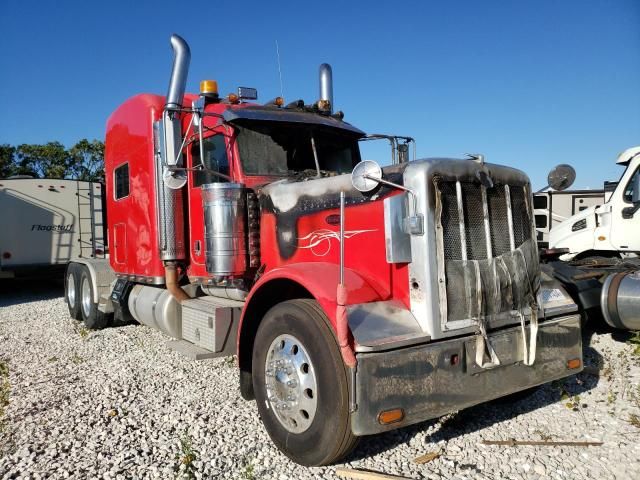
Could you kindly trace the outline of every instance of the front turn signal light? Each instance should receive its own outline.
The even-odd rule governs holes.
[[[380,424],[385,425],[396,423],[401,421],[404,417],[404,413],[403,409],[394,409],[380,412],[378,416],[378,420]]]
[[[567,368],[570,369],[575,369],[580,368],[582,364],[581,359],[577,358],[569,360],[568,360],[567,364]]]

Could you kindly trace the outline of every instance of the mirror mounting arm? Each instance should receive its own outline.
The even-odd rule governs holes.
[[[413,235],[424,235],[424,216],[418,213],[417,200],[417,196],[413,190],[404,186],[376,177],[364,173],[363,177],[377,182],[406,192],[411,196],[412,202],[412,210],[409,217],[406,219],[405,228],[406,232]]]

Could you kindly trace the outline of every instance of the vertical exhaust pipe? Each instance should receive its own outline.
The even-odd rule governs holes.
[[[174,54],[174,61],[167,94],[165,108],[169,110],[174,109],[181,108],[185,90],[191,54],[189,46],[183,38],[176,34],[172,34],[170,41]]]
[[[167,167],[177,166],[182,142],[181,111],[190,61],[190,50],[186,41],[174,33],[170,40],[174,55],[174,60],[162,118],[162,127],[158,132],[162,131],[165,135],[158,135],[157,142],[164,142],[164,148],[156,159],[156,203],[158,234],[158,247],[161,259],[165,262],[165,286],[178,302],[190,297],[180,288],[176,262],[186,257],[184,233],[183,202],[183,193],[181,189],[187,177],[181,171],[169,171]]]
[[[329,101],[330,113],[333,113],[333,109],[334,105],[333,100],[333,90],[332,69],[330,65],[326,63],[322,63],[319,68],[319,76],[320,96],[320,100],[324,100]]]
[[[164,115],[166,164],[170,166],[175,166],[179,157],[179,152],[182,141],[181,123],[178,112],[182,105],[186,84],[191,54],[189,47],[185,40],[176,34],[172,34],[170,42],[174,53],[174,61],[166,99]]]

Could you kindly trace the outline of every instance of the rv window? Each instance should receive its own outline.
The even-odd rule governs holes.
[[[535,215],[535,220],[536,228],[547,228],[547,216],[545,215]]]
[[[534,203],[534,209],[546,209],[547,207],[547,195],[534,195],[533,199]]]
[[[129,168],[128,163],[124,163],[124,164],[116,168],[114,172],[114,192],[116,200],[123,198],[129,195]]]

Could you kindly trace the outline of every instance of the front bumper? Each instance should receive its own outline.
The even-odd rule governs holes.
[[[437,417],[487,401],[580,372],[583,366],[571,370],[567,366],[568,360],[582,358],[582,347],[580,321],[580,315],[572,315],[540,322],[537,338],[536,359],[532,366],[523,365],[522,339],[520,326],[495,332],[489,338],[501,362],[501,366],[491,369],[482,369],[475,364],[475,336],[469,336],[386,352],[357,354],[358,363],[355,384],[355,397],[357,407],[351,418],[352,430],[355,435],[368,435],[394,429]],[[404,417],[400,422],[382,426],[378,421],[379,412],[398,408],[404,409]],[[459,361],[455,366],[451,364],[451,356],[457,354]]]

